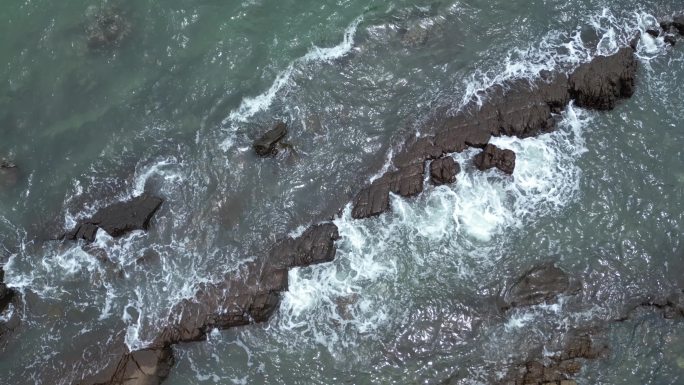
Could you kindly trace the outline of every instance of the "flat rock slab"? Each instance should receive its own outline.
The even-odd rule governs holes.
[[[456,182],[456,176],[460,171],[460,167],[456,161],[451,157],[444,157],[431,162],[430,167],[430,175],[432,183],[437,186],[445,184],[450,184]]]
[[[493,168],[497,168],[506,174],[510,175],[514,172],[516,159],[516,154],[512,150],[504,149],[500,149],[494,145],[488,144],[482,151],[474,157],[474,165],[481,171],[487,170]]]
[[[253,147],[257,155],[264,157],[276,155],[278,152],[276,146],[288,133],[286,124],[283,122],[278,122],[273,128],[265,133],[258,139],[253,142]]]
[[[92,218],[85,220],[80,223],[70,232],[66,234],[66,239],[74,240],[83,239],[89,242],[94,242],[98,229],[103,229],[111,236],[116,238],[135,230],[147,230],[152,217],[164,201],[160,198],[144,194],[129,200],[116,203],[99,210]]]
[[[633,95],[635,88],[635,80],[638,63],[631,47],[626,47],[619,50],[616,54],[609,56],[600,56],[580,66],[569,78],[570,94],[579,106],[599,110],[610,110],[615,108],[617,101],[622,98],[628,98]]]

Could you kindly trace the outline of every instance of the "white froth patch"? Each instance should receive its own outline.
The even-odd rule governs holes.
[[[306,54],[290,63],[286,69],[278,74],[275,80],[266,92],[251,98],[244,98],[238,108],[230,113],[228,117],[223,120],[222,124],[225,126],[231,124],[228,131],[228,135],[220,145],[221,149],[226,151],[232,147],[234,143],[234,134],[237,128],[237,124],[246,122],[259,112],[268,109],[272,104],[279,92],[290,84],[293,74],[297,67],[317,62],[329,62],[346,56],[354,47],[354,39],[359,25],[364,18],[360,16],[353,21],[346,29],[344,33],[342,42],[336,46],[324,48],[318,47],[314,45]]]

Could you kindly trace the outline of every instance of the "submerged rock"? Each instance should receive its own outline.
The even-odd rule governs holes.
[[[4,159],[0,161],[0,188],[12,188],[18,183],[19,179],[19,168],[13,163]]]
[[[500,149],[494,145],[488,144],[482,151],[474,157],[474,165],[481,171],[487,170],[495,167],[507,174],[511,175],[513,172],[515,167],[516,155],[512,150],[504,149]]]
[[[677,40],[674,36],[670,35],[665,35],[663,39],[664,39],[664,42],[671,45],[672,46],[676,45],[676,42]]]
[[[578,106],[600,110],[609,110],[615,108],[618,99],[631,97],[634,93],[637,64],[633,49],[628,46],[619,50],[616,54],[609,56],[600,56],[581,66],[569,77],[570,93]]]
[[[580,289],[571,283],[570,277],[564,271],[552,264],[543,264],[543,265],[535,267],[527,272],[514,284],[508,289],[504,296],[504,301],[508,304],[504,306],[504,310],[509,308],[536,305],[553,301],[560,295],[574,293]]]
[[[254,141],[253,147],[257,155],[264,157],[278,154],[277,145],[287,134],[287,125],[283,122],[278,122],[273,128],[264,134],[258,139]]]
[[[167,346],[162,348],[152,348],[135,351],[124,355],[117,365],[111,377],[108,381],[95,383],[95,385],[159,385],[167,378],[174,363],[174,358],[172,348]]]
[[[130,33],[131,27],[129,23],[118,9],[112,7],[100,9],[93,7],[88,9],[87,14],[89,21],[86,27],[87,41],[88,47],[94,49],[110,47],[120,44],[123,39]]]
[[[365,218],[379,215],[389,209],[389,192],[405,197],[410,197],[419,194],[423,189],[423,179],[424,171],[423,162],[400,168],[399,170],[387,172],[381,177],[372,182],[371,185],[360,191],[354,199],[352,213],[352,217],[356,219]]]
[[[103,229],[111,236],[116,238],[124,235],[129,232],[136,230],[147,230],[151,219],[163,202],[164,201],[160,198],[144,194],[123,202],[118,202],[99,210],[92,218],[85,220],[80,223],[70,232],[66,234],[66,239],[74,240],[83,239],[89,242],[94,242],[98,229]]]
[[[460,171],[460,167],[456,161],[451,157],[444,157],[431,162],[430,167],[430,174],[432,183],[439,186],[440,185],[454,183],[456,180],[456,176]]]
[[[684,14],[680,15],[678,15],[673,18],[672,26],[676,28],[680,34],[684,35]]]

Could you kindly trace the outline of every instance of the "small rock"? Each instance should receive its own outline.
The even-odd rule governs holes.
[[[255,151],[258,155],[263,157],[276,155],[278,151],[276,146],[280,140],[281,140],[286,136],[287,132],[287,125],[283,122],[277,122],[275,127],[267,132],[254,142],[253,147]]]
[[[676,39],[673,35],[665,35],[664,38],[664,42],[673,46],[675,45],[677,40]]]
[[[460,167],[456,161],[451,157],[444,157],[431,162],[430,167],[431,182],[438,186],[440,185],[454,183],[456,180],[456,176],[460,171]]]
[[[9,188],[14,187],[18,183],[19,179],[19,168],[12,162],[2,159],[4,160],[0,160],[0,188]]]
[[[487,144],[482,152],[476,155],[474,159],[474,163],[477,168],[482,171],[496,167],[503,172],[510,175],[513,173],[515,167],[516,155],[512,150],[504,149],[503,150],[491,144]]]
[[[647,28],[646,33],[655,38],[656,38],[660,35],[660,31],[659,31],[655,29],[648,29]]]

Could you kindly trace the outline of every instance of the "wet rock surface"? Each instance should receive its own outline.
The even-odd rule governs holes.
[[[253,142],[253,147],[257,155],[264,157],[276,155],[278,152],[277,145],[287,134],[287,125],[283,122],[278,122],[273,128],[265,133],[258,139]]]
[[[578,106],[600,110],[610,110],[615,108],[618,99],[631,97],[634,93],[637,64],[633,49],[628,46],[619,50],[616,54],[609,56],[600,56],[588,63],[582,65],[569,77],[570,93]]]
[[[430,167],[430,175],[432,183],[436,185],[450,184],[456,182],[456,176],[460,171],[460,167],[456,161],[451,157],[444,157],[431,162]]]
[[[389,192],[405,197],[411,197],[417,195],[422,192],[424,171],[423,162],[407,166],[395,171],[388,172],[381,177],[372,182],[371,185],[362,190],[357,195],[354,200],[352,213],[352,217],[356,219],[366,218],[378,215],[389,209]]]
[[[15,292],[4,283],[4,268],[0,266],[0,313],[4,312],[7,308],[12,300],[13,300],[15,296]]]
[[[147,230],[151,219],[164,201],[160,198],[144,194],[126,201],[116,203],[99,210],[92,218],[83,221],[76,226],[73,230],[66,234],[65,238],[71,240],[83,239],[89,242],[94,242],[98,229],[104,230],[111,236],[116,238],[135,230]]]
[[[494,145],[488,144],[483,150],[483,151],[476,155],[473,160],[475,166],[482,171],[487,170],[492,168],[496,168],[509,175],[513,174],[515,167],[516,155],[512,150],[504,149],[500,149]]]
[[[174,363],[174,357],[171,347],[145,349],[125,354],[117,364],[112,374],[106,376],[110,378],[104,382],[95,382],[94,385],[159,385],[167,378]]]
[[[584,360],[594,360],[607,355],[609,350],[607,345],[594,343],[590,332],[582,331],[572,331],[566,335],[565,341],[561,351],[545,360],[531,360],[519,365],[511,370],[506,378],[497,384],[502,385],[567,385],[576,384],[572,377],[580,373]]]
[[[516,307],[531,306],[555,301],[559,295],[567,295],[576,293],[580,290],[580,286],[576,283],[571,281],[570,277],[561,269],[550,263],[546,263],[531,269],[521,276],[506,292],[504,296],[505,306],[503,306],[504,310]]]

